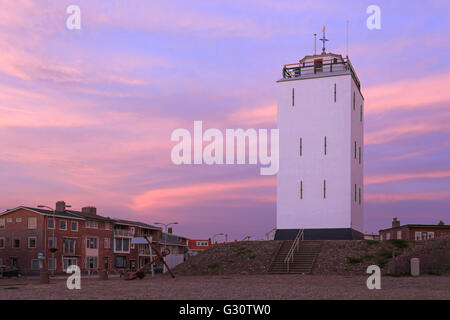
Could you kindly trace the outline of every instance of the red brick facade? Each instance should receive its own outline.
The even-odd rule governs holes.
[[[419,241],[436,239],[444,237],[450,237],[450,225],[425,225],[411,224],[400,226],[400,222],[394,219],[392,228],[380,230],[380,240],[400,239],[407,240],[414,240]]]
[[[132,238],[152,237],[153,244],[160,248],[164,245],[160,243],[162,233],[160,228],[134,221],[117,220],[104,217],[96,214],[96,210],[83,210],[92,208],[84,208],[81,212],[72,210],[56,211],[25,207],[19,207],[0,214],[0,265],[15,266],[24,274],[38,274],[41,267],[57,274],[64,273],[68,265],[77,264],[83,272],[102,270],[115,271],[136,269],[148,263],[152,257],[147,244],[132,244]],[[180,248],[174,247],[173,251],[182,251],[186,244],[180,244]],[[53,248],[53,236],[56,240],[56,252]],[[40,261],[38,255],[44,253],[45,258]],[[53,225],[53,219],[57,222]],[[156,254],[152,252],[154,258]]]

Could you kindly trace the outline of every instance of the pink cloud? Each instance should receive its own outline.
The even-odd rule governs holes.
[[[197,203],[205,203],[213,199],[220,200],[257,200],[261,202],[273,202],[274,199],[272,194],[267,195],[263,194],[257,195],[251,193],[248,195],[244,192],[253,188],[268,187],[275,187],[275,178],[256,178],[258,179],[224,182],[225,181],[216,182],[194,183],[194,184],[156,189],[147,191],[134,197],[131,206],[132,209],[137,211],[149,208],[155,209],[159,208],[176,207],[180,207]]]
[[[450,171],[432,171],[434,172],[412,173],[386,174],[384,175],[368,176],[364,179],[364,183],[367,185],[375,184],[379,184],[397,181],[403,180],[416,179],[429,179],[446,178],[450,178]]]
[[[378,194],[366,193],[364,196],[364,201],[368,203],[385,203],[403,201],[429,201],[448,200],[450,197],[450,191],[442,191],[440,192],[433,192],[411,193],[398,193]]]

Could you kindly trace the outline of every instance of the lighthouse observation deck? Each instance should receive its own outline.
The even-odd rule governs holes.
[[[351,74],[359,91],[360,89],[360,82],[348,58],[344,58],[340,55],[330,54],[307,56],[298,62],[296,63],[284,64],[282,71],[282,77],[279,81],[293,80],[311,78],[344,74]]]

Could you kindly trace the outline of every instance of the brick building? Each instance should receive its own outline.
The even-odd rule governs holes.
[[[379,230],[380,236],[380,240],[400,239],[409,240],[415,240],[419,241],[424,240],[430,240],[450,236],[450,225],[445,225],[442,221],[438,224],[434,225],[418,224],[414,224],[400,225],[400,221],[396,218],[393,218],[392,227],[387,229]]]
[[[0,265],[16,266],[24,274],[38,274],[41,267],[48,268],[50,272],[63,273],[69,265],[77,264],[83,272],[102,270],[116,271],[140,268],[156,256],[145,242],[144,236],[150,237],[155,247],[162,248],[165,244],[171,251],[171,255],[168,259],[172,265],[184,261],[178,257],[183,255],[187,247],[187,238],[173,235],[162,236],[161,228],[135,221],[114,219],[98,215],[96,207],[84,207],[81,211],[69,210],[63,201],[58,201],[54,211],[40,208],[26,207],[22,206],[0,213]],[[45,258],[39,261],[38,254],[43,254]],[[133,241],[137,239],[142,241]]]
[[[194,256],[199,252],[203,251],[211,247],[212,246],[212,242],[211,239],[189,239],[188,242],[189,255]]]

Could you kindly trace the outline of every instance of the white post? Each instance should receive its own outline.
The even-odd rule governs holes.
[[[410,262],[411,277],[412,276],[420,276],[420,262],[419,258],[412,258]]]

